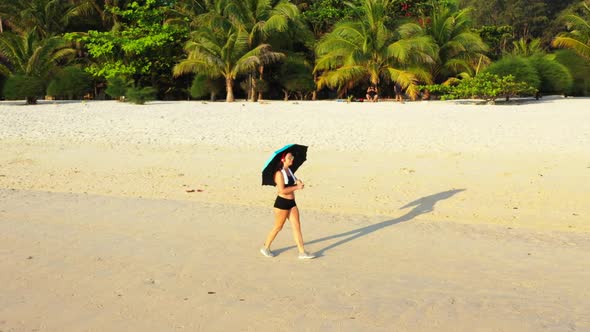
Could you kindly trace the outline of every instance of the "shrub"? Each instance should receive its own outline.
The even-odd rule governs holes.
[[[530,86],[527,82],[515,82],[513,77],[509,75],[509,76],[504,77],[498,82],[502,88],[501,95],[505,97],[508,102],[510,97],[517,96],[538,96],[538,89]]]
[[[221,93],[222,89],[218,83],[218,81],[212,80],[206,76],[202,75],[196,75],[193,81],[190,89],[190,93],[191,97],[199,99],[209,94],[211,101],[215,101],[217,94]]]
[[[554,56],[542,56],[534,56],[529,58],[530,63],[534,66],[538,73],[541,81],[540,83],[539,90],[542,93],[555,93],[564,94],[570,91],[573,84],[573,79],[567,68],[554,60]]]
[[[420,85],[419,84],[418,89],[423,95],[425,100],[426,99],[438,99],[445,95],[446,95],[450,94],[454,86],[442,84],[433,84],[431,85]]]
[[[282,87],[284,98],[284,100],[288,100],[291,94],[295,94],[300,99],[304,99],[305,96],[316,88],[312,73],[313,69],[307,62],[302,54],[293,54],[293,55],[286,57],[280,67],[277,79]]]
[[[47,89],[47,94],[55,97],[64,96],[70,99],[74,99],[74,97],[81,97],[88,92],[91,91],[91,76],[82,70],[76,67],[66,67],[56,74],[56,75],[51,81]]]
[[[240,82],[240,87],[248,96],[254,100],[256,100],[257,99],[259,94],[263,93],[268,92],[269,88],[269,87],[268,83],[264,80],[260,79],[254,79],[253,82],[248,78],[247,77],[244,81]],[[250,96],[251,92],[253,92],[258,95],[252,96]],[[252,82],[254,85],[252,86]]]
[[[312,92],[315,88],[315,83],[312,78],[306,76],[300,75],[302,76],[295,77],[291,80],[287,82],[283,83],[284,100],[288,100],[290,94],[293,93],[300,99],[303,100],[308,93]]]
[[[44,83],[41,78],[18,74],[8,77],[4,85],[4,95],[6,98],[11,100],[26,99],[27,104],[36,104],[39,96],[43,96],[45,88]]]
[[[496,62],[491,64],[485,71],[485,72],[497,75],[499,77],[505,77],[509,75],[513,76],[515,82],[526,82],[530,86],[538,89],[540,86],[540,80],[539,75],[534,66],[525,58],[518,56],[506,56]]]
[[[533,95],[537,92],[536,88],[532,87],[525,82],[515,82],[514,77],[510,75],[503,77],[494,74],[486,73],[482,73],[474,77],[461,80],[456,86],[446,85],[431,85],[421,86],[423,89],[440,94],[440,98],[444,100],[451,99],[461,99],[465,98],[482,99],[489,101],[493,101],[502,96],[508,98],[513,96],[522,95]]]
[[[203,97],[209,93],[209,91],[207,81],[207,77],[202,75],[196,75],[193,80],[190,90],[190,93],[191,97],[195,98],[199,98]]]
[[[449,99],[466,98],[474,98],[494,101],[502,92],[501,79],[496,75],[487,73],[483,73],[475,77],[462,80],[456,87],[454,87],[450,95],[444,97]]]
[[[146,101],[155,100],[156,89],[152,87],[145,87],[141,88],[137,87],[129,87],[126,92],[126,98],[133,103],[138,104],[145,104]]]
[[[568,70],[572,77],[573,81],[570,91],[566,91],[567,95],[582,96],[586,96],[590,95],[590,63],[571,50],[560,50],[555,53],[555,60],[565,66]]]
[[[127,88],[127,83],[122,78],[118,77],[113,77],[107,80],[107,88],[105,89],[105,93],[111,97],[115,99],[119,99],[119,101],[121,97],[125,95]]]

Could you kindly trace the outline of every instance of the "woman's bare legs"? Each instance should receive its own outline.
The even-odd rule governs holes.
[[[274,240],[277,235],[282,229],[286,220],[289,215],[289,210],[283,210],[276,208],[274,208],[275,216],[275,223],[272,230],[271,230],[267,236],[264,246],[265,248],[270,249],[270,245]]]
[[[288,219],[290,220],[292,227],[294,239],[297,245],[300,254],[305,252],[304,248],[304,244],[301,229],[299,212],[297,206],[294,206],[290,211]]]

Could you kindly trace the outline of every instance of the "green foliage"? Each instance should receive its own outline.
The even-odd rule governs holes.
[[[483,73],[473,78],[467,79],[460,82],[457,86],[453,88],[450,94],[443,96],[443,99],[460,99],[464,98],[479,99],[483,99],[487,101],[494,100],[503,92],[504,86],[502,83],[500,78],[496,75]]]
[[[351,19],[354,15],[354,10],[351,6],[347,6],[346,3],[340,0],[320,0],[311,2],[309,6],[302,14],[304,18],[311,26],[315,36],[321,36],[333,28],[334,25],[339,21],[343,19]],[[358,1],[354,1],[353,3],[358,3]]]
[[[445,84],[431,84],[429,85],[419,85],[418,87],[419,91],[423,92],[423,94],[428,94],[429,98],[436,99],[442,97],[440,96],[451,95],[453,92],[453,86]]]
[[[209,94],[213,102],[217,96],[222,90],[219,85],[217,80],[213,80],[203,75],[196,75],[193,80],[190,90],[191,97],[196,98],[201,98]]]
[[[162,79],[169,74],[176,58],[181,54],[181,46],[187,35],[186,28],[178,25],[165,24],[164,1],[146,0],[143,5],[133,2],[124,9],[116,7],[107,7],[107,11],[120,18],[120,24],[110,31],[89,31],[83,34],[66,34],[66,38],[83,43],[87,49],[91,59],[95,60],[86,70],[96,78],[109,78],[117,76],[133,77],[138,83],[145,82],[151,82],[154,74],[159,74]]]
[[[475,30],[481,37],[484,42],[489,46],[489,54],[492,59],[499,59],[506,51],[507,44],[513,39],[513,28],[509,25],[495,26],[497,25],[484,25]]]
[[[294,54],[286,58],[284,62],[280,67],[278,80],[282,87],[284,95],[284,100],[288,100],[289,96],[294,93],[301,99],[304,99],[304,96],[315,89],[315,83],[311,71],[311,66],[305,60],[303,56]]]
[[[126,99],[136,104],[144,104],[148,101],[155,100],[156,89],[152,87],[129,87],[126,92]]]
[[[119,76],[114,76],[116,77],[112,77],[107,80],[107,87],[105,91],[105,93],[113,98],[118,99],[120,99],[120,97],[124,96],[127,90],[127,86],[128,86],[127,82],[122,78]]]
[[[269,86],[267,82],[263,80],[259,79],[254,79],[251,81],[250,79],[246,79],[241,82],[240,83],[240,88],[246,93],[252,89],[254,93],[261,93],[266,92],[269,90]]]
[[[501,77],[497,75],[488,73],[483,73],[471,78],[461,80],[456,86],[437,84],[439,85],[431,85],[421,86],[421,90],[430,92],[432,94],[439,95],[442,100],[455,99],[482,99],[488,101],[494,101],[499,97],[504,97],[507,99],[514,96],[520,96],[535,95],[538,90],[524,82],[517,82],[512,75]]]
[[[424,68],[423,64],[434,64],[437,51],[437,47],[431,36],[425,36],[420,26],[411,22],[400,26],[395,30],[389,29],[385,24],[389,17],[386,8],[390,1],[384,0],[363,0],[357,8],[362,14],[354,21],[342,21],[337,24],[333,31],[320,40],[316,48],[316,53],[318,58],[314,71],[321,74],[317,82],[320,89],[325,86],[339,89],[340,95],[344,95],[348,89],[356,85],[370,83],[376,85],[383,81],[395,81],[404,87],[409,95],[414,99],[417,94],[416,84],[419,80],[426,81],[432,80],[429,74]]]
[[[209,94],[209,90],[208,81],[207,77],[203,75],[196,75],[193,80],[190,90],[190,93],[191,97],[196,98],[200,98],[208,94]]]
[[[571,49],[590,60],[590,10],[588,1],[572,0],[555,1],[541,0],[315,0],[20,0],[0,0],[0,15],[3,31],[0,35],[0,74],[7,79],[15,74],[39,78],[48,92],[70,94],[64,86],[73,80],[53,79],[73,61],[97,78],[119,77],[138,86],[152,86],[157,89],[159,98],[186,97],[193,74],[201,77],[200,85],[211,83],[218,88],[232,89],[233,81],[251,77],[250,87],[267,88],[271,96],[287,95],[300,97],[315,87],[314,77],[319,86],[339,90],[340,96],[345,96],[375,80],[385,90],[392,81],[405,82],[407,93],[416,93],[416,83],[446,82],[449,77],[472,77],[487,65],[487,57],[496,60],[508,53],[527,58],[549,49],[549,42],[554,36],[553,46]],[[545,93],[560,93],[569,84],[564,69],[549,61],[530,59],[539,75],[539,88]],[[556,59],[569,69],[574,82],[568,94],[589,95],[588,62],[560,52]],[[310,65],[296,66],[271,65],[287,54],[302,53]],[[67,43],[57,36],[70,31],[81,31],[66,36],[77,43]],[[511,68],[500,75],[512,74],[519,79],[525,75]],[[481,39],[490,46],[487,53],[482,46]],[[177,63],[175,75],[169,75]],[[474,9],[467,15],[467,5]],[[176,76],[191,73],[185,77]]]
[[[10,32],[6,32],[0,33],[0,54],[5,58],[0,65],[0,73],[7,75],[11,73],[16,74],[23,74],[28,76],[37,77],[44,81],[48,81],[49,77],[59,69],[59,65],[64,65],[72,61],[75,51],[67,46],[62,38],[58,37],[53,37],[42,39],[36,35],[35,31],[31,30],[21,35]]]
[[[445,81],[451,77],[468,76],[472,76],[476,74],[481,62],[487,63],[489,60],[485,54],[488,49],[487,45],[483,42],[479,35],[471,30],[470,11],[465,9],[461,10],[456,10],[450,6],[433,5],[433,11],[431,15],[430,20],[426,27],[426,33],[432,37],[438,46],[438,55],[435,59],[435,63],[431,67],[430,72],[434,81],[439,83]]]
[[[0,33],[0,73],[9,77],[4,87],[5,94],[6,98],[13,99],[26,98],[28,103],[36,103],[37,96],[42,96],[46,87],[47,82],[54,73],[59,70],[59,65],[65,65],[71,61],[74,53],[74,50],[66,46],[62,38],[56,37],[42,39],[32,30],[21,35],[7,31]],[[26,86],[28,82],[31,86]]]
[[[238,75],[261,71],[264,65],[278,61],[283,57],[282,53],[272,51],[271,45],[262,41],[266,34],[271,34],[288,26],[288,21],[297,13],[297,8],[287,3],[281,2],[274,8],[270,6],[270,2],[262,2],[254,8],[249,7],[247,3],[229,3],[220,2],[218,7],[207,14],[202,15],[197,18],[207,24],[201,25],[197,30],[191,33],[190,39],[185,46],[185,50],[188,54],[186,58],[175,65],[173,72],[176,77],[187,74],[194,73],[207,76],[213,79],[223,77],[226,83],[226,101],[233,102],[234,98],[233,88],[235,79]],[[283,9],[282,15],[278,9]]]
[[[91,77],[83,70],[77,67],[69,66],[71,67],[66,67],[59,71],[49,84],[47,91],[48,95],[57,97],[62,96],[72,99],[75,97],[81,97],[85,94],[90,91],[92,87],[91,82]]]
[[[568,94],[576,96],[590,96],[590,62],[589,62],[571,50],[561,50],[555,53],[556,60],[567,68],[573,79],[573,84]]]
[[[584,11],[580,14],[571,14],[564,16],[568,27],[568,31],[562,33],[553,39],[552,46],[556,47],[572,49],[578,54],[590,61],[590,7],[587,3],[583,3],[582,10]]]
[[[39,0],[15,1],[17,0],[0,0],[0,17],[5,20],[13,31],[23,35],[28,31],[34,31],[37,36],[41,38],[45,38],[61,34],[66,31],[70,19],[77,15],[76,6],[73,1]]]
[[[514,77],[510,75],[502,78],[501,77],[500,84],[502,87],[502,94],[508,101],[510,97],[519,96],[533,96],[537,97],[539,92],[537,88],[531,86],[525,82],[518,82],[514,81]]]
[[[504,77],[510,75],[512,75],[517,82],[525,82],[531,86],[538,89],[540,86],[541,81],[535,67],[525,58],[518,56],[506,56],[491,65],[484,71],[489,73],[498,75],[500,77]]]
[[[544,56],[539,55],[529,58],[530,63],[534,66],[538,73],[541,81],[539,89],[540,92],[546,94],[554,93],[565,94],[571,91],[573,84],[573,79],[567,68],[558,62],[554,60],[555,56]]]
[[[38,77],[31,76],[20,74],[9,76],[4,85],[4,95],[6,99],[13,100],[26,99],[28,104],[36,104],[37,99],[44,94],[44,88],[45,90],[44,82]]]
[[[392,1],[388,7],[388,11],[392,12],[394,17],[404,17],[408,18],[413,17],[429,17],[436,13],[437,9],[444,8],[455,7],[457,1],[453,0],[405,0],[401,1]]]
[[[532,40],[528,41],[522,38],[517,41],[513,41],[513,49],[511,54],[516,56],[527,57],[541,55],[545,54],[545,53],[541,46],[541,40],[537,38]]]
[[[540,36],[546,27],[549,21],[548,13],[546,4],[547,0],[513,0],[509,1],[501,0],[461,0],[459,5],[475,8],[474,15],[477,25],[494,25],[498,26],[507,25],[512,27],[515,37],[528,39],[532,36]]]
[[[255,91],[260,93],[261,92],[268,92],[269,88],[269,85],[265,80],[261,79],[256,79],[255,82]]]

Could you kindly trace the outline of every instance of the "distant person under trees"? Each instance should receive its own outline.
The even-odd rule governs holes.
[[[398,82],[395,82],[394,89],[395,97],[395,101],[403,102],[403,90],[401,86]]]
[[[366,93],[366,97],[367,101],[372,102],[377,102],[378,100],[378,91],[377,87],[373,86],[369,86]]]

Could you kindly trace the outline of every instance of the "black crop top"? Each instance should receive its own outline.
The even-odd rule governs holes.
[[[296,178],[289,168],[287,171],[283,169],[281,169],[282,175],[283,173],[283,178],[285,182],[285,187],[289,187],[296,186]]]
[[[296,186],[296,182],[294,178],[290,175],[287,176],[288,181],[289,182],[285,184],[285,187],[289,187]]]

